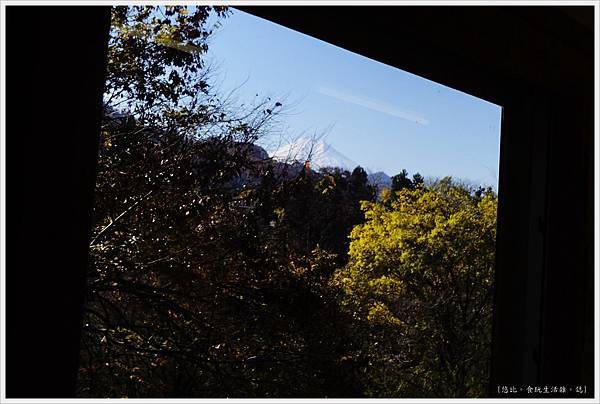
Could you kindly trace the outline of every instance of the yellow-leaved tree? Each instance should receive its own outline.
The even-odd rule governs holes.
[[[475,190],[445,178],[433,184],[404,189],[394,194],[384,193],[380,202],[363,202],[366,221],[352,230],[348,264],[335,273],[334,282],[341,290],[342,305],[364,327],[361,334],[365,342],[357,353],[364,365],[362,370],[367,394],[378,397],[476,397],[485,395],[488,376],[491,331],[492,289],[495,249],[497,197],[491,190]]]

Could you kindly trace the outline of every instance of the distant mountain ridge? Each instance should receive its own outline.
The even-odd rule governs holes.
[[[391,188],[392,184],[392,180],[390,176],[384,172],[382,171],[378,171],[380,172],[370,173],[368,171],[368,180],[370,184],[375,185],[379,188]]]

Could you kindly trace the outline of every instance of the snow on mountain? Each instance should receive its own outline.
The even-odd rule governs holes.
[[[323,140],[315,140],[305,137],[301,137],[296,140],[276,150],[271,156],[274,160],[287,163],[302,163],[309,161],[312,169],[316,170],[327,167],[337,167],[352,172],[359,164],[355,161],[347,157]],[[376,186],[378,190],[391,187],[392,181],[389,175],[382,171],[373,172],[366,167],[363,167],[367,173],[369,183]]]
[[[338,167],[351,172],[355,168],[360,164],[345,156],[329,144],[321,140],[314,140],[306,137],[302,137],[286,145],[281,147],[272,154],[272,158],[279,161],[288,162],[292,162],[297,161],[302,162],[309,161],[312,168],[317,170],[326,167]]]

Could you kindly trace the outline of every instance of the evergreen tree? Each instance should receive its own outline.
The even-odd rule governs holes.
[[[414,187],[413,183],[408,176],[408,173],[404,168],[400,173],[391,177],[392,181],[392,188],[391,186],[392,194],[403,189],[413,189]]]

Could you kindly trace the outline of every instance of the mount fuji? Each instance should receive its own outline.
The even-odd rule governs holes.
[[[336,167],[351,171],[360,164],[347,157],[327,143],[322,140],[315,140],[305,137],[301,137],[286,145],[281,147],[274,152],[271,157],[275,160],[285,162],[302,162],[309,161],[313,169],[317,169],[328,167]]]
[[[335,167],[352,172],[359,164],[355,161],[349,158],[337,150],[331,145],[322,140],[316,140],[305,137],[300,137],[294,141],[277,149],[271,156],[274,160],[288,163],[309,161],[312,168],[316,170],[328,167],[334,168]],[[377,172],[372,172],[369,168],[364,168],[368,175],[369,182],[380,187],[391,187],[391,178],[385,173],[381,171]]]

